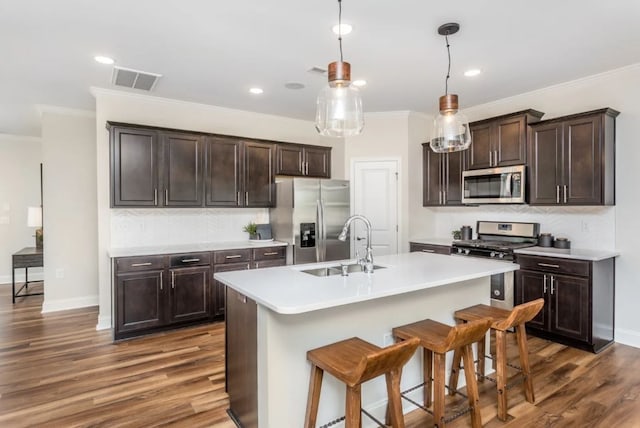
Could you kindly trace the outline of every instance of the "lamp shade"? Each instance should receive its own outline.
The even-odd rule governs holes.
[[[42,208],[40,207],[28,207],[28,211],[27,224],[28,227],[42,227]]]
[[[468,149],[471,143],[471,137],[468,120],[464,114],[458,110],[458,106],[457,95],[447,95],[440,98],[440,109],[439,114],[434,118],[433,135],[430,146],[432,150],[439,153],[448,152],[460,151]]]

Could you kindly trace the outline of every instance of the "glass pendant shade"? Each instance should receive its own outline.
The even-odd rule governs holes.
[[[431,148],[434,152],[441,153],[459,151],[468,149],[471,143],[471,137],[468,120],[464,114],[458,110],[458,102],[457,95],[450,94],[440,97],[440,113],[434,118],[433,133],[433,137],[431,140]]]
[[[317,98],[316,123],[316,129],[322,136],[337,137],[345,137],[360,134],[364,127],[364,115],[361,96],[359,90],[350,83],[350,64],[345,62],[334,62],[329,65],[329,85],[322,89]]]

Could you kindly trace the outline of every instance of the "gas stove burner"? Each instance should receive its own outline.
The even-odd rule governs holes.
[[[513,261],[515,249],[528,247],[536,245],[539,231],[539,224],[535,223],[522,223],[492,222],[478,221],[477,226],[479,239],[456,241],[453,244],[453,254],[480,257],[487,257]]]

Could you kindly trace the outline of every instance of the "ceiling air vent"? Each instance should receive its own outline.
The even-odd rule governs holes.
[[[163,75],[115,66],[113,68],[112,84],[119,86],[136,89],[147,91],[153,90],[158,80]]]
[[[327,74],[327,69],[321,67],[315,66],[311,68],[306,72],[313,74],[324,76]]]

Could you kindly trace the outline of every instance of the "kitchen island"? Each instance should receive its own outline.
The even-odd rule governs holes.
[[[375,264],[381,267],[372,274],[352,273],[345,277],[339,275],[319,277],[302,271],[338,263],[287,266],[253,271],[217,273],[214,278],[227,285],[227,345],[226,360],[227,391],[230,397],[230,414],[243,427],[295,427],[303,425],[310,369],[305,355],[308,350],[350,337],[357,336],[379,346],[386,346],[392,342],[390,332],[392,327],[428,318],[453,325],[454,310],[480,303],[489,304],[490,275],[518,270],[517,264],[491,260],[422,253],[407,253],[376,258]],[[318,414],[319,425],[324,425],[344,415],[344,386],[329,375],[324,378]],[[363,385],[362,406],[375,416],[383,418],[386,401],[384,377]],[[402,381],[402,389],[422,382],[420,359],[416,355],[404,369]],[[419,399],[419,389],[414,396]]]

